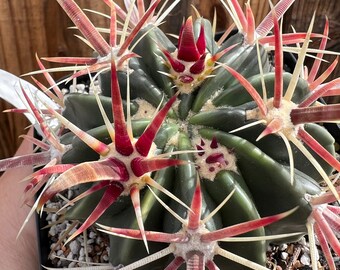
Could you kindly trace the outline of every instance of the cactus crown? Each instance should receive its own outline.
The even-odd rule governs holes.
[[[338,58],[318,77],[319,68],[324,55],[328,37],[328,20],[322,34],[312,33],[314,16],[306,33],[283,34],[278,22],[294,0],[280,0],[257,28],[248,2],[244,10],[236,0],[221,1],[234,20],[238,33],[228,38],[224,36],[218,42],[214,41],[215,27],[197,13],[196,20],[191,17],[185,20],[179,32],[177,48],[158,27],[179,1],[159,7],[161,0],[153,0],[146,10],[143,0],[125,1],[125,9],[111,0],[103,0],[110,8],[109,42],[105,40],[74,0],[57,0],[96,53],[97,57],[44,57],[47,61],[65,63],[68,67],[47,69],[37,56],[40,70],[29,74],[43,73],[48,83],[48,88],[34,78],[37,85],[47,96],[43,99],[34,99],[25,88],[21,87],[26,109],[18,108],[10,111],[33,114],[43,139],[24,137],[33,142],[40,151],[29,155],[0,161],[0,170],[26,165],[44,165],[27,178],[24,202],[28,202],[44,186],[30,212],[43,211],[43,206],[57,194],[78,185],[82,192],[66,204],[59,212],[72,205],[62,217],[68,220],[77,220],[82,223],[64,244],[73,240],[91,226],[110,234],[110,261],[113,266],[124,265],[122,269],[179,269],[182,264],[188,269],[266,269],[265,253],[269,242],[277,243],[296,240],[308,233],[312,245],[311,252],[313,268],[317,269],[317,255],[313,239],[317,237],[330,269],[336,270],[330,247],[340,256],[340,244],[337,238],[339,224],[339,206],[331,205],[340,201],[340,192],[332,180],[340,165],[335,156],[334,139],[319,123],[339,121],[339,105],[321,104],[320,98],[338,94],[339,78],[325,82],[337,65]],[[64,94],[50,74],[60,70],[75,71],[66,81],[89,75],[91,92]],[[293,51],[298,56],[292,74],[284,72],[283,51]],[[309,52],[317,52],[312,68],[309,72],[303,65]],[[308,47],[311,39],[321,39],[319,50],[312,50]]]

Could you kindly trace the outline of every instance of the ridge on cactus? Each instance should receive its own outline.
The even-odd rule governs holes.
[[[170,244],[169,247],[162,250],[130,265],[120,268],[124,270],[134,269],[143,265],[151,262],[169,254],[173,253],[175,257],[166,268],[169,269],[178,269],[184,263],[195,266],[200,269],[203,269],[205,265],[209,269],[219,269],[213,260],[215,255],[219,255],[229,259],[253,269],[268,269],[264,267],[225,250],[218,246],[218,241],[223,241],[227,238],[254,230],[258,228],[272,223],[289,215],[294,209],[285,213],[235,225],[211,232],[207,230],[205,224],[219,208],[223,206],[234,193],[229,194],[219,207],[203,220],[201,220],[202,202],[202,194],[199,180],[197,182],[191,203],[190,211],[188,211],[187,219],[185,220],[173,213],[176,218],[182,223],[182,228],[179,232],[172,234],[167,234],[159,232],[146,232],[146,238],[150,241],[165,242]],[[113,228],[99,225],[103,231],[115,235],[129,237],[136,239],[143,239],[141,233],[137,230]],[[201,250],[197,250],[197,246],[203,247]]]
[[[326,49],[329,31],[329,23],[327,18],[323,33],[313,33],[314,16],[306,32],[296,33],[281,33],[280,20],[295,0],[280,0],[257,28],[249,2],[243,7],[235,0],[221,1],[233,20],[238,33],[228,38],[230,27],[219,41],[215,41],[215,24],[198,15],[186,18],[178,34],[178,43],[176,47],[159,27],[180,1],[164,2],[153,0],[147,8],[143,0],[125,1],[123,8],[112,0],[102,0],[110,9],[110,26],[106,29],[98,29],[89,19],[74,0],[56,0],[83,36],[82,40],[94,49],[96,57],[45,57],[41,59],[68,65],[64,67],[47,69],[37,56],[38,70],[28,75],[43,74],[49,86],[31,77],[45,96],[41,98],[30,94],[30,90],[22,86],[19,93],[26,107],[13,109],[8,112],[31,114],[43,138],[27,137],[36,147],[32,154],[0,161],[0,171],[21,166],[42,166],[23,181],[29,181],[24,191],[23,203],[27,204],[36,195],[36,200],[21,230],[35,211],[42,212],[47,202],[63,191],[77,186],[81,192],[57,211],[63,215],[61,219],[75,221],[81,225],[60,242],[65,246],[93,225],[110,235],[110,262],[113,267],[120,266],[124,269],[231,269],[235,270],[258,269],[269,269],[265,255],[269,243],[281,243],[298,240],[305,235],[309,237],[313,270],[318,270],[316,242],[320,245],[330,270],[338,269],[331,254],[340,255],[340,243],[338,237],[340,222],[340,191],[336,175],[340,170],[340,164],[335,155],[334,139],[322,124],[328,122],[339,122],[339,105],[322,104],[321,97],[339,95],[339,78],[326,82],[338,64],[337,57],[321,75],[319,71]],[[59,85],[84,75],[90,78],[92,91],[84,93],[74,93],[60,89]],[[292,52],[298,56],[292,73],[284,72],[284,52]],[[57,83],[50,74],[59,71],[74,72],[65,80]],[[305,68],[305,58],[315,53],[312,69]],[[308,48],[312,38],[321,41],[318,49]],[[108,41],[102,36],[101,32],[109,33]]]

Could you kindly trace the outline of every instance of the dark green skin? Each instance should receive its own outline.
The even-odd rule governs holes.
[[[305,228],[306,222],[311,213],[312,208],[304,196],[307,193],[312,194],[316,194],[320,193],[320,188],[314,180],[300,172],[295,173],[294,185],[290,183],[290,171],[265,154],[258,148],[246,140],[236,136],[212,129],[201,129],[199,132],[203,138],[211,139],[215,137],[219,143],[233,150],[237,158],[237,166],[251,193],[255,204],[261,216],[273,215],[279,213],[298,207],[294,213],[280,221],[266,227],[267,233],[274,234],[294,232],[305,232]]]
[[[135,47],[133,51],[139,55],[143,60],[140,64],[143,66],[143,70],[145,70],[155,82],[158,86],[168,97],[174,95],[173,83],[171,79],[167,76],[159,74],[159,71],[169,73],[169,68],[164,63],[164,57],[163,53],[160,48],[163,48],[170,52],[176,51],[176,48],[172,42],[168,38],[159,28],[151,25],[148,25],[139,32],[135,39],[135,42],[139,41]],[[152,54],[157,57],[150,57],[151,53]],[[138,40],[144,35],[143,39]],[[146,36],[145,34],[148,32]]]
[[[63,116],[72,123],[78,125],[76,126],[85,131],[95,128],[101,125],[104,125],[104,121],[98,106],[95,96],[86,94],[67,94],[64,99],[65,107],[62,113]],[[100,101],[104,109],[106,114],[111,122],[113,121],[112,112],[112,106],[111,97],[100,96]],[[138,105],[135,101],[130,104],[130,110],[132,116],[138,111]],[[126,115],[126,103],[124,100],[123,103],[124,112]]]
[[[223,202],[226,196],[235,189],[235,192],[228,202],[223,206],[219,212],[224,226],[232,225],[260,218],[255,205],[254,204],[247,187],[241,175],[233,172],[226,171],[222,171],[217,174],[213,182],[209,180],[203,181],[203,185],[214,202],[218,205]],[[266,246],[265,241],[257,241],[255,242],[234,243],[220,242],[219,246],[224,249],[232,252],[240,256],[245,257],[261,265],[265,265],[266,255],[265,257]],[[239,236],[246,236],[251,237],[260,236],[264,236],[264,228],[259,229]],[[230,269],[245,269],[241,265],[229,260],[227,264]],[[216,256],[214,261],[221,267],[226,263],[226,259]],[[235,205],[237,205],[237,215],[235,215]]]
[[[220,62],[234,69],[240,73],[246,78],[250,78],[254,75],[259,74],[259,70],[257,56],[257,52],[256,47],[241,44],[243,41],[238,34],[232,37],[233,42],[228,41],[228,45],[239,44],[219,59],[219,63]],[[228,89],[233,86],[238,84],[238,81],[226,70],[222,67],[214,71],[211,75],[216,75],[212,78],[209,78],[203,83],[198,92],[192,107],[193,112],[199,112],[207,101],[214,95],[216,91],[224,91]],[[261,62],[263,63],[263,67],[266,72],[270,71],[269,70],[269,64],[268,60],[267,55],[263,49],[261,49]]]
[[[252,97],[248,93],[246,89],[240,84],[236,84],[220,94],[216,97],[212,101],[214,105],[218,107],[223,106],[237,106],[253,101]],[[307,82],[299,78],[298,85],[298,91],[294,91],[292,99],[293,102],[298,103],[302,101],[304,97],[308,95],[310,91]],[[273,97],[274,84],[275,80],[275,73],[271,72],[264,75],[263,78],[266,86],[267,94],[268,98]],[[262,97],[263,94],[261,78],[262,77],[257,74],[247,79]],[[290,73],[283,73],[283,93],[285,93],[287,89],[292,76]]]
[[[207,228],[211,231],[237,223],[283,212],[298,207],[293,214],[276,223],[250,233],[248,235],[269,235],[301,232],[301,235],[287,239],[278,239],[274,242],[295,240],[305,233],[307,220],[312,209],[304,194],[320,194],[319,182],[320,177],[308,160],[293,146],[295,165],[295,180],[293,186],[290,181],[289,161],[286,148],[281,139],[274,135],[268,136],[256,143],[256,139],[264,127],[258,126],[230,135],[228,132],[249,122],[245,116],[245,111],[256,107],[250,96],[232,75],[222,67],[214,71],[215,77],[206,79],[202,85],[189,95],[179,95],[180,104],[177,111],[170,111],[166,120],[156,137],[155,142],[160,151],[191,150],[196,148],[191,141],[197,134],[208,141],[216,137],[219,144],[224,145],[235,153],[237,160],[237,172],[220,171],[213,181],[201,179],[203,199],[202,218],[212,212],[235,187],[236,191],[232,198],[207,224]],[[163,65],[163,54],[154,43],[154,39],[172,52],[176,48],[158,28],[147,28],[140,33],[150,30],[135,48],[135,52],[143,57],[130,60],[130,68],[134,71],[130,74],[131,98],[135,107],[134,99],[142,98],[157,108],[164,96],[163,104],[176,91],[172,87],[173,83],[166,77],[155,72],[155,66],[159,70],[167,72],[167,67]],[[214,43],[210,24],[204,18],[194,23],[195,37],[199,33],[201,25],[204,25],[207,48],[212,54],[237,43],[235,48],[218,60],[235,69],[248,79],[261,95],[262,89],[259,72],[256,48],[244,45],[242,34],[236,34],[219,47]],[[192,162],[189,164],[165,169],[152,174],[153,178],[187,204],[190,205],[197,178],[197,171],[194,164],[195,160],[192,153],[184,153],[174,157]],[[112,143],[97,109],[88,110],[89,106],[96,106],[93,98],[78,96],[69,96],[64,113],[65,117],[82,127],[90,134],[107,144]],[[181,229],[181,224],[158,203],[146,187],[141,193],[141,206],[146,230],[177,232]],[[147,256],[143,242],[111,236],[111,261],[113,265],[122,264],[126,265]],[[122,197],[109,208],[99,221],[104,224],[117,227],[138,228],[130,197]],[[72,149],[65,153],[62,160],[63,163],[75,163],[98,160],[99,156],[81,141],[68,133],[63,136],[62,143],[72,144]],[[219,243],[222,248],[264,265],[267,243],[261,241],[242,244],[234,244]],[[67,214],[67,218],[84,220],[100,200],[102,192],[98,192],[80,201]],[[330,153],[334,154],[333,138],[324,129],[315,124],[306,125],[306,130],[324,146]],[[261,56],[267,89],[269,97],[273,91],[273,73],[268,73],[271,68],[265,50],[261,48]],[[219,256],[215,256],[214,260],[222,270],[245,270],[249,268],[232,263]],[[156,191],[161,198],[182,217],[187,217],[187,210],[163,194]],[[294,93],[293,101],[300,102],[309,92],[308,85],[303,81],[298,81],[299,90]],[[99,76],[104,96],[110,97],[110,71]],[[141,269],[164,269],[173,257],[169,256],[145,266]],[[139,137],[151,119],[133,121],[134,136]],[[126,100],[126,72],[120,71],[118,75],[123,100]],[[168,244],[162,244],[149,242],[150,254],[165,248]],[[205,112],[199,111],[213,95],[212,104],[219,108]],[[111,110],[110,101],[102,97],[105,109],[110,117]],[[292,75],[284,74],[284,88],[285,90]],[[327,174],[332,168],[317,158]],[[178,141],[169,146],[168,141],[178,135]],[[94,114],[96,119],[89,121],[89,113]]]
[[[126,265],[148,256],[143,241],[127,239],[114,236],[110,236],[110,242],[111,264],[116,265],[121,264]],[[145,188],[141,199],[141,206],[144,224],[146,230],[157,231],[163,231],[163,226],[162,217],[166,214],[166,210],[159,203],[147,187]],[[130,206],[126,208],[123,212],[110,218],[103,222],[106,225],[114,227],[139,229],[138,228],[133,207],[130,202]],[[158,171],[153,175],[153,179],[167,189],[172,190],[174,185],[175,167],[171,167]],[[139,269],[152,269],[159,270],[163,269],[168,259],[166,256],[165,258],[158,260]],[[151,254],[168,246],[167,244],[148,241],[148,246]],[[169,198],[163,193],[155,189],[152,190],[166,203],[169,204]],[[167,152],[173,151],[174,147],[170,146],[166,151]]]
[[[252,122],[246,120],[246,110],[254,108],[254,103],[248,103],[238,107],[234,107],[220,108],[212,111],[200,113],[192,117],[189,121],[191,124],[205,126],[228,132]],[[289,165],[289,156],[285,145],[282,139],[275,134],[267,136],[256,142],[256,140],[265,127],[262,125],[257,125],[234,133],[232,133],[243,138],[255,145],[268,155],[283,165]],[[319,182],[323,180],[319,173],[311,163],[297,147],[291,143],[291,147],[293,151],[294,166],[298,169]],[[317,140],[325,149],[333,155],[335,154],[334,143],[334,138],[322,127],[316,124],[305,124],[305,130]],[[333,168],[312,150],[306,146],[309,151],[314,157],[328,175],[333,171]]]

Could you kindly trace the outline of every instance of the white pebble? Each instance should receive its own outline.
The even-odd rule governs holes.
[[[93,239],[96,238],[96,233],[92,231],[89,233],[89,238]]]
[[[73,254],[74,253],[70,252],[67,257],[67,259],[72,260],[73,258]]]
[[[49,231],[49,233],[51,236],[55,236],[57,233],[57,229],[55,225],[51,226],[51,227]]]
[[[87,242],[88,245],[90,245],[94,243],[94,239],[89,239]]]
[[[99,245],[102,243],[102,237],[98,236],[95,240],[96,244]]]
[[[46,218],[47,221],[51,221],[52,217],[52,215],[53,214],[49,213]]]
[[[75,241],[70,242],[69,246],[72,253],[74,254],[78,254],[80,250],[80,244],[77,240],[73,240]]]
[[[85,89],[85,85],[83,84],[77,84],[76,87],[79,91],[84,91]]]
[[[50,254],[50,259],[53,260],[55,258],[56,254],[57,253],[53,252]]]
[[[60,223],[62,224],[57,224],[56,227],[58,233],[59,233],[65,230],[66,228],[66,224],[64,223]]]
[[[310,258],[307,254],[303,254],[300,259],[300,261],[302,264],[307,266],[310,265],[311,261],[310,262]]]
[[[72,268],[76,267],[77,262],[76,264],[76,262],[71,262],[68,266],[68,268]]]
[[[282,251],[286,250],[288,246],[287,244],[282,244],[279,246],[279,250]]]
[[[73,86],[75,85],[70,85],[69,89],[71,93],[76,92],[77,88],[76,90],[76,87]]]
[[[288,257],[288,253],[286,252],[282,252],[281,254],[281,258],[284,260],[286,260]]]
[[[74,198],[73,197],[73,192],[74,194],[73,190],[69,189],[68,192],[68,196],[67,194],[68,199]]]
[[[52,222],[56,222],[58,218],[58,215],[54,214],[52,214],[51,220]]]
[[[79,256],[82,257],[86,256],[85,255],[84,247],[81,247],[79,252]]]

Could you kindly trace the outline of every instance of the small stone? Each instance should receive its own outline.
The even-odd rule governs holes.
[[[57,229],[55,225],[51,226],[51,227],[49,231],[49,233],[51,236],[55,236],[57,233]]]
[[[57,224],[56,227],[58,233],[60,233],[66,229],[66,224],[64,223],[60,223],[62,224]]]
[[[288,245],[286,244],[281,244],[279,247],[280,252],[281,251],[285,251],[287,249]]]
[[[84,247],[81,247],[79,252],[79,256],[80,256],[84,257],[85,255]]]
[[[97,234],[95,232],[91,231],[89,234],[89,238],[92,239],[96,238]]]
[[[73,198],[73,194],[74,194],[73,190],[69,189],[68,190],[68,196],[67,194],[68,199],[72,199]]]
[[[280,255],[283,260],[286,260],[288,257],[288,253],[286,252],[282,252],[281,255]]]
[[[109,260],[109,256],[106,254],[102,256],[103,262],[108,262]]]
[[[73,93],[77,91],[76,87],[74,85],[70,85],[69,89],[71,93]]]
[[[63,255],[64,251],[63,253],[63,250],[58,250],[57,252],[57,256],[59,256]]]
[[[57,253],[53,252],[50,254],[50,259],[53,260],[55,258],[56,254]]]
[[[49,213],[48,214],[46,217],[46,221],[51,221],[52,217],[52,215],[53,214]]]
[[[88,245],[90,245],[94,243],[94,239],[89,239],[87,242]]]
[[[76,86],[77,90],[82,91],[86,90],[85,89],[85,85],[83,84],[77,84]]]
[[[52,222],[56,222],[58,218],[58,215],[54,214],[52,214],[51,220]]]
[[[76,265],[77,263],[73,261],[74,262],[71,262],[68,266],[68,268],[72,268],[76,267]]]
[[[300,259],[300,262],[304,265],[309,266],[311,262],[310,258],[307,254],[303,254]]]
[[[73,240],[75,241],[70,242],[69,247],[72,253],[74,254],[78,254],[80,250],[81,249],[80,244],[77,240]]]
[[[68,253],[70,254],[67,255],[67,259],[72,260],[73,259],[73,255],[72,251]]]
[[[100,245],[104,242],[103,241],[102,237],[98,236],[95,240],[96,244],[102,246]]]

